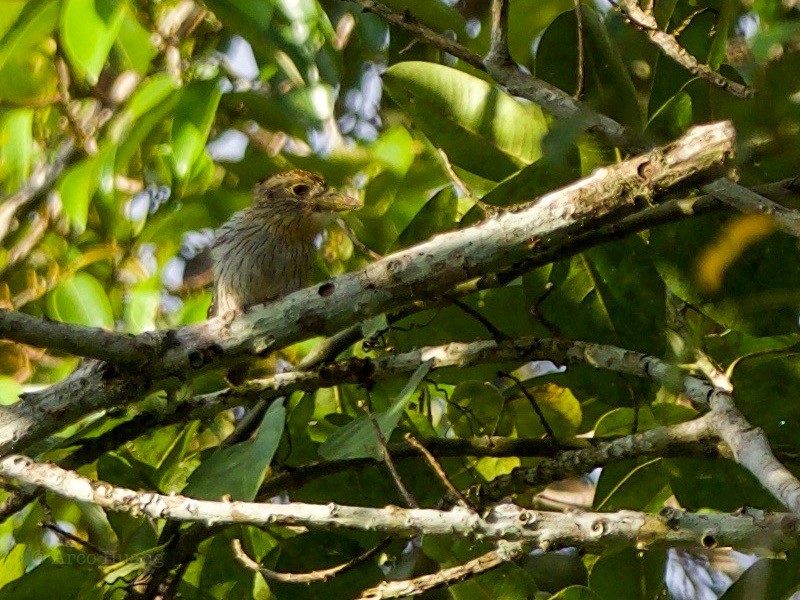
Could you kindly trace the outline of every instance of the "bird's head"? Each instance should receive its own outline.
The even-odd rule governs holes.
[[[296,169],[278,173],[256,184],[254,191],[254,207],[273,212],[290,212],[294,214],[304,214],[311,217],[329,215],[356,209],[362,206],[361,201],[329,187],[319,175],[302,170]]]

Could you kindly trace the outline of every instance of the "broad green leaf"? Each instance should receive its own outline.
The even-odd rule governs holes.
[[[798,575],[798,558],[795,551],[789,554],[788,560],[782,559],[762,558],[750,566],[720,598],[720,600],[749,600],[757,598],[769,599],[776,598],[792,598],[800,582]]]
[[[18,401],[20,395],[23,391],[21,384],[11,377],[4,376],[0,376],[0,405],[9,405]]]
[[[592,567],[589,579],[589,587],[602,598],[613,598],[617,600],[639,600],[643,598],[657,598],[664,593],[664,564],[667,554],[662,550],[641,552],[633,548],[625,548],[618,551],[607,551],[602,554]]]
[[[457,201],[452,187],[447,187],[434,195],[417,213],[412,220],[399,236],[396,245],[400,248],[408,247],[416,243],[426,241],[434,235],[455,228],[457,213]]]
[[[109,329],[114,329],[114,317],[107,293],[102,284],[91,275],[85,272],[78,272],[69,279],[59,285],[46,296],[46,314],[50,319],[66,322]]]
[[[386,90],[435,146],[443,148],[453,163],[471,172],[496,181],[504,178],[542,156],[541,143],[547,129],[544,115],[538,106],[521,103],[487,82],[458,70],[441,65],[411,61],[397,64],[389,68],[383,77]]]
[[[274,7],[274,1],[254,2],[250,0],[208,0],[206,4],[214,13],[231,31],[235,31],[250,41],[254,48],[263,45],[265,41],[272,40],[274,35],[270,28]]]
[[[601,597],[587,587],[581,586],[570,586],[553,595],[549,596],[549,600],[601,600]]]
[[[658,110],[647,124],[646,133],[657,139],[671,140],[681,136],[692,124],[692,99],[688,93],[681,91],[674,96],[662,106]]]
[[[61,25],[60,32],[66,55],[77,71],[83,74],[91,85],[96,84],[109,52],[115,41],[123,20],[126,3],[116,0],[64,0],[61,15]]]
[[[123,317],[126,325],[126,330],[130,333],[136,334],[156,330],[156,319],[161,302],[161,291],[157,289],[149,289],[151,286],[143,286],[129,292],[123,313]]]
[[[157,55],[158,51],[153,44],[150,32],[144,28],[130,9],[126,7],[115,44],[118,51],[128,67],[133,69],[141,75],[146,74],[153,58]]]
[[[599,246],[573,257],[533,271],[524,277],[523,281],[534,318],[539,318],[549,327],[556,327],[560,335],[571,338],[620,345],[626,348],[659,354],[664,346],[663,332],[665,311],[663,283],[653,265],[650,250],[640,238],[632,236],[624,240]]]
[[[34,145],[32,130],[34,110],[24,108],[9,111],[0,117],[0,179],[7,191],[16,190],[28,177],[32,161]]]
[[[642,119],[636,92],[625,64],[621,57],[619,48],[612,43],[604,22],[595,10],[581,3],[582,26],[584,35],[584,48],[583,97],[602,112],[626,125],[636,128],[641,126]],[[544,33],[538,46],[536,56],[536,75],[570,94],[576,92],[578,80],[578,28],[575,12],[572,8],[558,16]]]
[[[597,485],[594,501],[594,510],[609,512],[625,509],[658,512],[673,493],[670,487],[670,477],[662,458],[638,461],[626,459],[616,463],[609,464],[604,467]]]
[[[0,41],[0,74],[9,60],[19,60],[23,54],[49,36],[55,27],[58,18],[59,4],[58,0],[35,0],[28,3],[13,26]]]
[[[86,226],[90,202],[98,187],[98,161],[95,156],[84,160],[70,167],[61,178],[58,187],[64,213],[69,217],[71,224],[77,232],[82,232]]]
[[[4,587],[8,583],[22,576],[25,572],[27,567],[25,559],[26,544],[18,543],[5,554],[0,560],[0,588]]]
[[[47,558],[43,562],[20,577],[6,584],[0,591],[0,600],[33,600],[43,598],[59,597],[66,598],[97,598],[97,594],[91,594],[91,590],[95,587],[102,577],[96,569],[86,566],[78,566],[77,559],[74,564],[55,564],[52,559]]]
[[[537,378],[524,383],[526,389],[544,415],[546,421],[558,439],[566,439],[576,434],[582,421],[581,407],[578,401],[569,389],[553,383],[538,383]],[[499,436],[512,433],[520,437],[536,438],[544,435],[546,431],[530,400],[520,392],[519,387],[515,385],[507,390],[506,397],[510,399],[502,413],[501,425],[498,431]]]
[[[172,128],[172,159],[176,175],[181,179],[186,179],[205,146],[222,92],[219,81],[215,80],[194,82],[183,90],[175,112],[175,116]]]
[[[44,47],[58,20],[59,4],[57,0],[35,0],[28,3],[14,24],[0,40],[0,80],[6,84],[0,86],[0,99],[22,104],[36,104],[52,102],[57,98],[55,67],[50,56],[44,52]]]
[[[374,425],[369,415],[364,415],[334,431],[320,447],[319,455],[328,460],[336,460],[367,457],[378,459],[382,456]],[[412,395],[430,370],[433,361],[429,360],[422,363],[416,370],[391,406],[385,411],[373,415],[385,440],[389,439],[411,399]]]
[[[501,182],[482,198],[483,202],[498,206],[507,206],[533,200],[539,196],[558,188],[581,177],[581,160],[578,152],[573,146],[562,160],[555,161],[548,156],[542,157]]]
[[[202,462],[189,478],[182,495],[195,498],[214,500],[227,496],[234,500],[251,501],[255,499],[259,487],[276,451],[283,432],[286,412],[281,398],[270,405],[263,418],[256,436],[251,439],[218,451]]]
[[[699,269],[711,250],[729,236],[731,223],[740,218],[729,213],[717,213],[692,218],[678,223],[657,227],[651,231],[650,244],[658,271],[671,291],[707,316],[725,327],[755,336],[773,336],[794,333],[797,329],[797,305],[800,298],[800,252],[794,237],[779,232],[739,250],[738,255],[723,271],[719,291],[706,291],[699,281]]]
[[[509,435],[509,430],[501,433],[498,430],[506,402],[497,387],[490,382],[474,380],[461,383],[454,390],[447,405],[447,415],[451,425],[458,437],[465,438],[488,435]]]

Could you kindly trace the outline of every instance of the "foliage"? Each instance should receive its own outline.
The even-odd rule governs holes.
[[[249,188],[269,174],[294,167],[318,171],[334,186],[349,186],[365,200],[363,208],[343,218],[367,249],[384,255],[482,218],[476,196],[497,207],[529,200],[618,160],[625,150],[502,90],[490,77],[341,0],[209,0],[203,5],[173,0],[4,0],[0,17],[0,193],[6,204],[70,136],[77,146],[51,187],[25,204],[0,251],[2,305],[52,319],[134,333],[182,326],[204,320],[211,293],[195,281],[211,231],[248,202]],[[653,227],[535,269],[505,286],[474,293],[463,301],[507,336],[550,335],[616,345],[686,363],[699,348],[731,372],[744,414],[773,441],[797,450],[800,413],[796,408],[800,249],[796,238],[719,206],[712,213]],[[700,62],[758,89],[755,99],[735,99],[666,58],[605,2],[584,2],[580,8],[585,55],[579,55],[576,12],[568,0],[511,1],[509,43],[514,59],[544,80],[581,99],[660,145],[699,123],[730,117],[740,134],[736,166],[742,184],[752,186],[797,177],[800,160],[800,13],[787,2],[657,1],[657,18]],[[412,378],[297,393],[268,411],[257,436],[221,450],[216,447],[235,429],[241,410],[225,411],[206,421],[156,426],[81,467],[81,473],[126,487],[210,498],[252,498],[263,477],[316,460],[381,456],[362,406],[369,405],[386,437],[466,438],[487,435],[537,439],[546,432],[522,389],[497,375],[501,364],[429,373],[426,362]],[[160,542],[151,522],[44,496],[4,524],[0,598],[46,597],[121,598]],[[350,597],[381,580],[374,562],[306,588],[263,580],[234,561],[229,540],[239,537],[253,558],[278,571],[304,572],[345,562],[381,540],[370,533],[235,527],[205,540],[177,588],[184,598]],[[516,372],[562,442],[594,431],[613,437],[693,417],[674,390],[595,370],[571,368],[543,379]],[[428,596],[521,598],[551,592],[554,598],[654,598],[663,593],[667,552],[613,548],[598,556],[567,557],[555,575],[534,556]],[[729,510],[745,505],[778,508],[750,475],[733,463],[696,457],[622,460],[603,469],[596,487],[595,509],[658,511],[670,497],[689,510]],[[422,346],[487,338],[486,325],[461,308],[450,305],[414,314],[387,316],[364,327],[369,343],[353,345],[344,356],[372,357]],[[404,502],[384,469],[375,466],[320,476],[287,493],[296,501],[382,506]],[[82,442],[167,402],[226,386],[218,371],[71,428],[37,449],[39,459],[56,461]],[[489,2],[384,2],[435,30],[455,32],[459,41],[482,56],[488,51]],[[5,342],[0,347],[0,403],[10,404],[24,388],[57,382],[78,366],[75,358]],[[475,541],[426,539],[409,550],[400,538],[385,548],[382,568],[404,577],[463,563],[488,549]],[[785,598],[800,582],[791,557],[758,561],[725,597],[754,597],[746,590],[768,586]],[[464,489],[540,459],[515,457],[454,457],[442,462],[457,487]],[[317,279],[355,269],[373,259],[333,227],[322,242]],[[422,506],[435,506],[444,493],[424,461],[401,460],[400,477]],[[56,523],[93,545],[81,548],[42,532],[40,522]],[[319,342],[311,339],[284,351],[283,358],[296,363]],[[440,148],[471,193],[457,189]],[[117,558],[106,565],[91,548]]]

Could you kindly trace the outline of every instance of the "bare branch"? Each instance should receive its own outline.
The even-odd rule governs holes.
[[[492,0],[491,13],[492,16],[490,50],[486,61],[492,63],[508,63],[512,61],[508,47],[508,22],[509,0]]]
[[[751,87],[729,80],[706,65],[701,63],[680,45],[675,36],[660,29],[653,14],[645,11],[641,8],[636,0],[616,0],[614,2],[634,25],[645,32],[650,41],[655,45],[667,56],[693,74],[739,98],[750,98],[754,96],[755,92]]]
[[[110,373],[106,364],[91,365],[43,391],[29,394],[14,405],[0,407],[0,453],[24,447],[94,411],[135,401],[171,377],[189,378],[209,366],[221,366],[238,358],[273,351],[310,336],[336,332],[366,318],[407,306],[427,295],[438,299],[441,290],[515,265],[580,231],[635,211],[642,195],[655,200],[658,194],[683,180],[720,166],[732,150],[735,136],[731,123],[724,122],[692,128],[684,136],[668,146],[599,170],[590,176],[474,226],[442,235],[322,284],[301,290],[263,307],[257,307],[232,321],[227,316],[151,336],[159,340],[165,351],[156,359],[151,359],[143,373]]]
[[[643,152],[651,148],[652,144],[645,141],[636,133],[610,118],[577,101],[560,89],[523,71],[509,59],[498,59],[490,54],[485,60],[462,45],[420,24],[409,15],[397,13],[373,0],[351,0],[367,10],[376,14],[385,20],[408,31],[424,42],[449,53],[478,69],[487,71],[494,80],[513,94],[528,99],[542,107],[558,119],[580,119],[587,129],[605,137],[614,144],[632,153]]]
[[[363,407],[367,414],[374,430],[380,448],[383,461],[390,473],[396,487],[410,508],[419,508],[419,504],[405,486],[393,461],[385,439],[378,423],[374,415],[365,403]]]
[[[407,433],[404,438],[409,444],[421,453],[433,471],[438,477],[448,491],[458,502],[462,507],[474,510],[464,497],[448,478],[446,473],[440,464],[427,448],[409,433]]]
[[[422,594],[427,591],[455,584],[466,580],[491,570],[505,563],[514,561],[524,555],[524,546],[517,542],[501,541],[496,549],[460,565],[443,569],[435,573],[407,580],[391,581],[385,581],[375,587],[364,590],[358,598],[362,600],[376,600],[390,598],[399,598]]]
[[[552,439],[556,439],[556,436],[546,419],[536,400],[533,396],[525,387],[523,382],[518,378],[512,374],[504,371],[499,372],[500,376],[511,380],[519,389],[523,395],[529,402],[540,421],[548,437]]]
[[[113,364],[142,363],[150,356],[155,349],[153,342],[148,340],[146,336],[137,336],[112,332],[101,328],[82,326],[37,318],[20,312],[0,308],[0,337],[29,345],[107,361]]]
[[[744,187],[729,179],[719,179],[704,186],[703,190],[741,212],[747,214],[764,214],[772,217],[779,229],[796,237],[800,237],[800,212],[785,207],[748,188]]]
[[[373,0],[351,0],[362,6],[365,11],[373,13],[379,16],[383,19],[408,31],[420,39],[462,60],[480,70],[486,70],[483,63],[483,59],[477,54],[469,50],[462,45],[446,36],[442,35],[419,23],[408,13],[397,13],[383,5]]]
[[[246,568],[259,573],[268,581],[277,581],[285,583],[306,584],[327,580],[346,571],[351,570],[375,556],[387,546],[390,538],[373,547],[352,560],[330,568],[304,573],[290,573],[280,572],[265,568],[250,557],[243,549],[240,540],[234,538],[232,545],[234,555],[238,562]]]
[[[491,540],[510,539],[548,547],[577,546],[592,551],[615,545],[634,545],[639,548],[679,545],[701,547],[712,536],[715,544],[744,550],[766,548],[773,551],[783,551],[797,547],[800,542],[800,521],[794,516],[754,511],[743,514],[695,514],[665,509],[659,516],[627,510],[614,513],[566,513],[527,510],[511,504],[496,505],[483,517],[459,507],[446,511],[394,507],[374,508],[329,504],[288,503],[284,504],[196,500],[178,495],[165,495],[122,488],[100,481],[95,481],[53,465],[37,463],[24,456],[10,455],[0,460],[0,476],[27,485],[46,489],[72,501],[87,502],[109,510],[147,516],[151,518],[220,525],[245,523],[257,526],[291,525],[325,529],[342,528],[365,531],[379,531],[399,536],[428,535],[461,535]]]

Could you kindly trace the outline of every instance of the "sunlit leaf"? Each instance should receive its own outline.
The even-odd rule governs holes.
[[[76,69],[84,74],[90,84],[95,84],[122,24],[124,14],[125,2],[113,0],[64,0],[61,15],[61,36],[66,54]]]
[[[372,419],[374,418],[384,438],[388,439],[396,427],[412,396],[431,368],[432,361],[428,360],[422,363],[414,373],[388,410],[373,414],[372,418],[368,415],[361,416],[344,426],[333,432],[319,450],[319,455],[328,460],[338,460],[350,458],[372,457],[377,459],[382,456],[380,446]]]
[[[270,464],[280,441],[284,426],[286,411],[283,405],[283,401],[279,399],[271,404],[263,418],[257,434],[254,438],[217,451],[207,459],[192,473],[182,494],[189,497],[214,500],[227,496],[234,500],[253,501],[264,476],[265,471]]]
[[[435,145],[444,149],[453,163],[477,174],[495,180],[499,180],[541,157],[541,141],[546,132],[546,124],[541,109],[531,104],[523,104],[481,79],[445,66],[419,62],[406,62],[393,65],[382,75],[388,92]]]
[[[85,272],[79,272],[58,286],[48,294],[46,305],[48,317],[55,320],[84,325],[112,329],[114,325],[114,319],[112,309],[106,291],[101,283],[93,276]]]
[[[193,83],[183,90],[175,112],[175,117],[172,128],[172,158],[176,175],[184,180],[204,149],[222,92],[219,82],[214,80]]]

